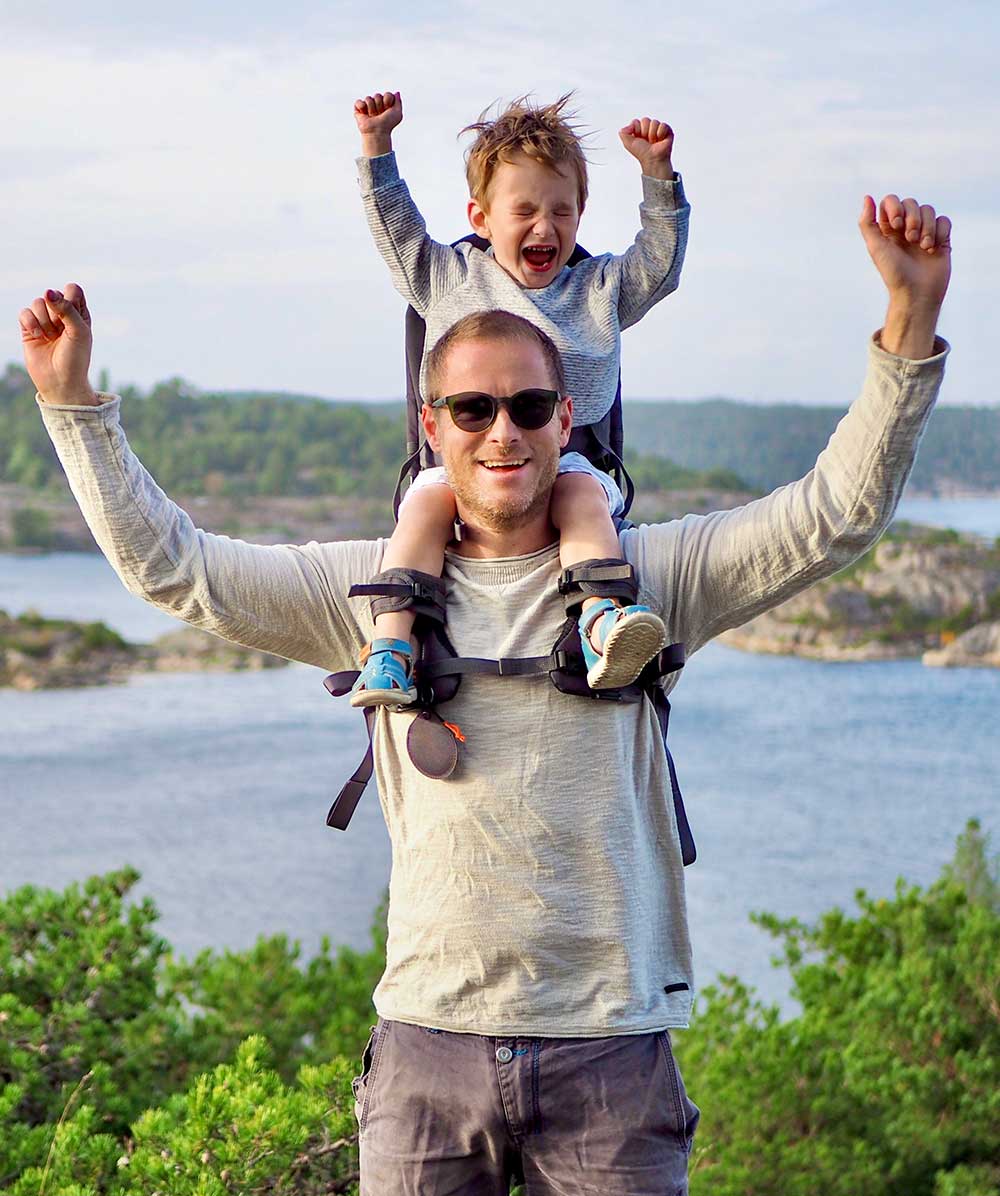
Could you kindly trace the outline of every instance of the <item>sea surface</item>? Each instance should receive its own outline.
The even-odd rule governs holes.
[[[0,690],[0,893],[27,883],[55,888],[128,863],[142,871],[141,894],[152,896],[161,912],[160,931],[180,953],[250,946],[259,934],[286,933],[312,954],[322,938],[364,947],[373,910],[387,882],[391,854],[374,787],[366,793],[346,834],[325,828],[325,810],[364,750],[366,738],[359,713],[326,695],[318,669],[295,666],[257,673],[141,676],[121,686],[27,693]],[[1000,848],[1000,670],[930,670],[915,662],[836,664],[749,655],[712,644],[692,658],[674,695],[671,740],[700,857],[685,873],[698,984],[705,986],[720,972],[735,974],[790,1010],[788,976],[770,965],[774,942],[748,920],[754,909],[812,920],[831,906],[852,907],[856,889],[889,896],[898,877],[923,885],[937,877],[968,817],[979,817]],[[0,556],[0,609],[106,621],[130,639],[148,640],[177,624],[127,593],[99,555]],[[965,527],[991,537],[1000,535],[1000,500],[959,503]],[[922,522],[955,524],[956,503],[920,507]]]

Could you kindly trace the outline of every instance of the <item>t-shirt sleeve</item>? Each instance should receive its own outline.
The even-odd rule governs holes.
[[[855,560],[875,542],[893,515],[942,381],[948,346],[938,339],[933,358],[914,362],[883,351],[877,336],[871,346],[868,371],[862,393],[842,419],[811,471],[803,478],[740,508],[627,531],[622,536],[623,551],[636,569],[645,598],[668,619],[672,638],[686,643],[689,654],[726,629],[739,626]]]
[[[83,514],[97,542],[127,590],[184,621],[234,642],[337,672],[354,667],[359,649],[372,635],[367,601],[347,598],[348,587],[377,573],[384,545],[381,541],[262,546],[199,530],[186,512],[164,494],[129,446],[119,422],[120,400],[111,396],[102,405],[87,407],[56,406],[39,402],[45,424]]]

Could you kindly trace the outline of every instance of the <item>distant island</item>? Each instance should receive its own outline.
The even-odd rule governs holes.
[[[929,666],[1000,666],[1000,541],[990,544],[978,537],[899,523],[863,557],[831,579],[818,584],[771,611],[719,637],[722,643],[752,652],[787,654],[828,661],[871,661],[919,658]]]
[[[926,665],[1000,667],[1000,542],[991,545],[976,537],[899,523],[861,559],[831,579],[818,584],[779,607],[720,637],[721,642],[746,651],[794,655],[826,661],[881,661],[920,657]],[[147,645],[130,644],[104,624],[45,618],[31,611],[14,618],[0,610],[0,686],[24,690],[105,684],[121,681],[140,671],[229,671],[280,667],[288,661],[232,644],[192,627],[172,632]]]
[[[0,687],[29,690],[100,685],[123,681],[136,672],[163,671],[221,671],[254,670],[284,666],[289,662],[276,656],[230,644],[209,633],[186,627],[157,638],[152,644],[132,644],[102,623],[45,618],[33,611],[14,617],[0,610]]]

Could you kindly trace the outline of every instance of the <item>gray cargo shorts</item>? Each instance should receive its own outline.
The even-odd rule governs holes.
[[[360,1137],[361,1196],[508,1196],[512,1180],[524,1183],[527,1196],[684,1196],[687,1192],[687,1162],[700,1111],[687,1097],[666,1031],[601,1038],[518,1038],[439,1031],[380,1018],[364,1051],[361,1073],[353,1083]]]

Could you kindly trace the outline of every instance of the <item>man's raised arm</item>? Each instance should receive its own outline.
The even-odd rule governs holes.
[[[345,594],[352,581],[377,573],[382,546],[372,543],[258,546],[198,530],[184,511],[169,500],[131,451],[118,421],[119,398],[94,393],[88,380],[92,341],[90,315],[82,288],[70,283],[63,292],[49,290],[19,314],[26,367],[37,389],[42,414],[73,491],[98,544],[128,590],[181,619],[233,641],[335,671],[351,667],[361,646],[371,637],[367,608],[350,605]]]
[[[643,582],[649,600],[662,606],[671,622],[671,634],[694,650],[725,629],[740,625],[848,565],[876,541],[894,513],[942,379],[948,346],[934,335],[951,273],[951,222],[928,205],[890,195],[878,206],[866,195],[859,224],[869,254],[889,293],[885,326],[873,339],[864,387],[807,476],[743,507],[624,534],[623,546]]]

